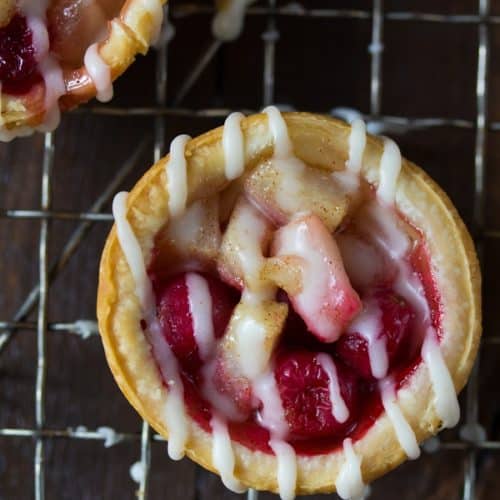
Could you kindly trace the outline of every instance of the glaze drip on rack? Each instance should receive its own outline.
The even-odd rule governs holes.
[[[214,17],[212,23],[212,33],[215,38],[221,41],[226,42],[232,41],[239,37],[243,28],[243,24],[247,6],[254,2],[256,0],[227,0],[223,2],[220,2],[221,6]]]

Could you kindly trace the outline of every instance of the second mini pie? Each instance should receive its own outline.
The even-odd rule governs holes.
[[[102,101],[109,101],[113,95],[112,82],[127,69],[138,53],[145,54],[151,43],[158,39],[163,17],[163,0],[0,0],[0,140],[10,140],[21,135],[26,135],[36,130],[53,130],[59,123],[60,111],[72,108],[95,97]]]

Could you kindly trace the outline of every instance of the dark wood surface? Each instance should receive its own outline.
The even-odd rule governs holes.
[[[451,25],[386,21],[382,110],[384,114],[418,117],[439,116],[476,120],[475,88],[478,29],[472,25]],[[342,105],[369,111],[370,20],[333,20],[285,18],[277,20],[281,36],[276,51],[276,103],[292,103],[297,109],[323,111]],[[68,333],[48,332],[46,427],[59,430],[84,424],[89,430],[105,425],[124,432],[140,432],[141,421],[119,392],[106,365],[98,336],[85,341]],[[96,116],[86,112],[66,114],[56,134],[56,160],[52,185],[54,210],[87,211],[123,163],[130,157],[144,137],[153,134],[152,118]],[[133,499],[135,486],[129,475],[129,466],[139,459],[139,442],[124,442],[105,450],[101,441],[63,440],[46,441],[47,499]],[[248,19],[245,32],[237,42],[227,45],[204,73],[185,102],[191,108],[219,106],[256,109],[261,107],[264,17]],[[437,128],[396,136],[404,155],[421,165],[445,188],[470,227],[473,220],[475,130],[471,129]],[[373,499],[457,499],[461,497],[465,451],[446,451],[420,457],[373,484]],[[0,320],[10,320],[38,279],[38,255],[39,221],[0,219]],[[99,255],[110,224],[97,222],[49,291],[49,320],[53,322],[95,317],[95,296]],[[33,427],[36,360],[36,332],[20,330],[0,358],[0,427]],[[39,135],[0,146],[0,209],[40,207],[40,184],[43,138]],[[200,500],[237,498],[223,488],[218,478],[199,469],[189,461],[170,462],[164,443],[153,443],[150,499]],[[28,499],[33,497],[33,441],[27,438],[0,438],[0,500]],[[208,14],[174,21],[178,32],[170,47],[168,94],[173,96],[195,60],[210,41]],[[479,396],[480,420],[492,441],[500,439],[499,344],[482,347]],[[114,106],[146,106],[154,103],[154,80],[155,54],[142,58],[116,83]],[[484,245],[484,290],[485,336],[499,335],[500,271],[500,239],[485,239]],[[486,221],[489,230],[500,230],[500,149],[497,132],[488,134]],[[497,499],[500,485],[500,450],[478,454],[478,499]],[[413,10],[447,13],[474,13],[478,9],[475,1],[386,1],[386,9]],[[489,115],[491,120],[500,120],[500,26],[491,28],[490,89]],[[166,118],[166,141],[179,133],[197,134],[222,122],[215,119]],[[51,224],[49,258],[54,260],[78,222],[56,221]],[[146,151],[121,187],[128,189],[151,164],[151,150]],[[332,5],[371,9],[371,2],[358,0],[354,2],[307,2],[311,6]],[[443,440],[456,440],[459,432],[455,430],[444,432]],[[493,10],[500,14],[500,2],[493,1]]]

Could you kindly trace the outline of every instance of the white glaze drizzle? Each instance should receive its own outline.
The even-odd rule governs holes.
[[[116,225],[117,236],[134,280],[135,286],[135,292],[140,304],[143,313],[149,313],[154,307],[154,301],[153,292],[144,261],[142,250],[130,224],[127,219],[126,213],[127,209],[126,204],[128,196],[128,192],[120,192],[114,197],[112,209]]]
[[[185,278],[188,295],[188,302],[192,320],[194,337],[202,360],[207,360],[213,352],[215,343],[214,330],[212,315],[212,299],[207,280],[199,274],[193,273],[188,273]]]
[[[282,440],[270,439],[269,444],[276,457],[278,469],[277,474],[279,493],[282,500],[293,500],[295,496],[297,476],[297,463],[295,451],[291,445]]]
[[[214,381],[217,367],[217,360],[214,359],[203,365],[201,371],[203,376],[202,393],[205,399],[210,402],[212,407],[230,420],[235,421],[241,421],[245,419],[245,416],[237,406],[234,400],[230,396],[219,391]]]
[[[378,203],[372,203],[369,208],[367,222],[364,226],[374,242],[398,265],[410,250],[410,241],[408,236],[404,231],[400,229],[397,216],[392,207],[383,205]]]
[[[65,94],[65,85],[62,70],[56,60],[52,56],[48,56],[38,64],[45,84],[45,114],[44,123],[37,128],[38,131],[47,132],[54,130],[58,125],[60,121],[60,110],[58,102],[59,98]]]
[[[214,415],[211,419],[210,424],[212,431],[212,437],[213,441],[212,448],[212,459],[214,466],[220,474],[223,484],[230,490],[237,493],[243,493],[247,489],[234,477],[235,459],[234,452],[232,447],[231,440],[225,420],[217,415]]]
[[[380,337],[379,333],[381,329],[381,311],[376,302],[372,300],[365,300],[363,304],[365,309],[354,319],[347,329],[347,333],[359,333],[366,341],[368,345],[368,352],[371,372],[375,378],[380,379],[386,376],[388,369],[388,356],[385,337]]]
[[[255,0],[228,0],[221,9],[218,10],[213,19],[212,24],[212,32],[214,37],[222,41],[233,41],[240,36],[243,26],[243,22],[247,6]]]
[[[383,272],[385,267],[385,261],[382,255],[374,245],[370,245],[368,242],[349,233],[340,233],[336,238],[339,249],[341,253],[343,263],[350,280],[356,290],[366,290],[379,279],[383,276]]]
[[[32,33],[32,44],[35,51],[35,57],[38,62],[42,60],[47,54],[49,50],[50,45],[48,33],[45,23],[39,16],[32,15],[28,15],[27,20],[27,24]]]
[[[268,106],[262,111],[268,116],[268,126],[274,142],[274,158],[285,159],[293,158],[293,147],[288,132],[287,125],[280,112],[275,106]]]
[[[359,175],[362,167],[363,156],[366,145],[366,127],[364,121],[358,118],[353,121],[351,125],[351,130],[349,138],[349,156],[346,165],[347,169],[354,174]]]
[[[269,365],[269,354],[265,349],[264,341],[266,336],[266,328],[252,317],[243,317],[237,326],[235,335],[237,359],[241,373],[250,380],[254,396],[262,402],[262,407],[257,416],[260,424],[270,432],[271,438],[270,445],[276,456],[278,471],[278,481],[280,496],[284,499],[294,497],[296,478],[296,461],[294,449],[283,440],[288,430],[283,408],[273,371]],[[260,287],[256,290],[252,285],[252,275],[257,280],[264,261],[260,245],[261,237],[266,230],[254,207],[250,205],[244,205],[238,221],[239,238],[237,250],[246,285],[242,295],[242,304],[248,303],[256,306],[264,300],[271,300],[274,296],[276,289],[273,285]]]
[[[265,343],[266,331],[263,325],[258,321],[246,314],[239,323],[236,330],[236,349],[242,374],[251,380],[253,380],[265,371],[269,358],[269,354],[265,349]]]
[[[252,388],[255,396],[263,402],[263,407],[257,412],[257,418],[260,424],[265,428],[270,431],[271,435],[276,439],[283,439],[286,435],[288,431],[288,426],[285,417],[285,415],[274,374],[271,370],[265,373],[253,381]]]
[[[276,289],[273,285],[265,283],[261,278],[261,272],[264,261],[261,247],[269,228],[269,224],[255,206],[245,200],[240,202],[235,209],[235,213],[231,219],[226,234],[231,234],[231,247],[236,256],[236,266],[241,268],[236,272],[240,273],[245,286],[242,297],[242,302],[250,302],[257,304],[264,300],[270,300],[274,296]]]
[[[346,122],[350,124],[358,119],[361,120],[364,118],[362,112],[354,108],[344,107],[340,106],[340,107],[331,108],[330,113],[331,115]]]
[[[332,177],[343,192],[350,194],[357,192],[360,184],[360,172],[361,172],[363,156],[366,144],[366,126],[362,119],[356,117],[352,122],[348,141],[349,145],[349,149],[348,158],[345,163],[346,167],[344,170],[332,172]]]
[[[183,385],[180,377],[177,359],[164,339],[157,318],[152,286],[147,274],[145,262],[140,245],[126,216],[126,204],[128,193],[122,192],[116,195],[113,201],[113,213],[115,220],[118,240],[133,277],[135,285],[135,291],[145,320],[147,324],[145,333],[149,340],[158,363],[163,379],[168,386],[168,395],[165,407],[165,419],[169,433],[168,448],[169,456],[175,460],[181,459],[184,455],[189,432],[186,411],[184,406]]]
[[[270,161],[277,174],[275,179],[276,185],[273,190],[279,210],[283,212],[289,216],[298,212],[303,211],[303,201],[307,194],[304,185],[304,175],[306,172],[306,165],[298,158],[294,155],[293,146],[288,133],[287,125],[280,112],[275,106],[268,106],[262,111],[268,116],[268,126],[274,145],[274,153]]]
[[[380,177],[377,195],[382,204],[372,206],[371,214],[379,228],[379,233],[373,235],[376,242],[391,257],[397,268],[397,275],[395,283],[395,289],[419,314],[426,332],[422,350],[422,356],[429,371],[435,397],[436,411],[440,417],[445,427],[452,427],[459,421],[459,407],[457,397],[449,371],[443,359],[436,331],[433,327],[429,307],[422,284],[409,265],[404,259],[410,248],[410,242],[408,236],[399,228],[396,216],[393,209],[397,181],[401,168],[401,156],[398,146],[391,140],[384,137],[384,150],[381,158],[380,169]]]
[[[29,21],[29,25],[33,30],[33,41],[40,72],[44,81],[45,93],[44,103],[45,109],[45,115],[44,122],[36,128],[38,131],[45,132],[54,130],[58,125],[60,121],[60,111],[58,101],[61,96],[65,94],[65,86],[62,69],[56,59],[49,52],[49,37],[46,26],[46,11],[48,3],[46,0],[40,2],[27,0],[21,3],[20,8]]]
[[[81,319],[74,322],[70,331],[73,333],[78,335],[84,339],[87,339],[93,335],[99,335],[99,330],[97,322],[92,320],[87,320]]]
[[[422,356],[429,372],[435,396],[435,400],[436,411],[442,421],[443,427],[448,428],[453,427],[458,423],[460,416],[460,409],[456,395],[454,384],[442,355],[441,349],[435,331],[431,329],[427,333],[422,349]]]
[[[191,138],[187,135],[183,134],[178,136],[171,142],[170,149],[170,158],[166,165],[166,172],[168,195],[169,193],[168,206],[171,217],[178,217],[185,211],[187,199],[187,162],[185,156],[185,147],[187,143]]]
[[[284,440],[288,432],[288,428],[281,400],[272,368],[268,366],[267,370],[250,368],[248,363],[244,363],[246,372],[250,375],[258,375],[252,379],[252,390],[254,394],[262,403],[262,407],[257,414],[257,418],[260,424],[270,432],[271,436],[269,444],[276,457],[278,471],[277,478],[280,497],[284,500],[292,500],[295,496],[297,473],[297,461],[294,449]],[[272,161],[280,168],[286,162],[287,171],[294,170],[296,175],[287,183],[283,187],[283,191],[288,194],[287,198],[299,189],[297,178],[301,175],[303,170],[302,163],[293,154],[293,149],[286,124],[279,110],[272,105],[264,109],[268,117],[268,125],[274,144],[274,153]],[[255,272],[255,268],[261,269],[263,261],[259,250],[260,260],[252,265],[245,266],[248,271]],[[243,300],[263,300],[253,294],[249,294],[245,288],[243,295]],[[273,286],[272,295],[275,291]],[[284,202],[288,203],[285,198]]]
[[[183,215],[171,220],[168,225],[167,232],[170,239],[180,248],[186,250],[197,241],[198,236],[202,227],[202,223],[204,219],[204,212],[205,208],[202,201],[198,201],[189,205],[183,214]]]
[[[145,469],[144,465],[141,461],[137,461],[130,466],[129,471],[130,476],[135,483],[140,484],[142,481],[144,477],[145,473]]]
[[[240,124],[244,116],[242,113],[236,112],[230,114],[226,119],[224,124],[222,140],[224,155],[225,175],[228,180],[232,180],[237,178],[243,173],[245,164],[245,158],[244,139]]]
[[[163,11],[163,7],[160,0],[142,0],[142,5],[145,10],[149,12],[151,19],[153,22],[151,30],[151,45],[157,44],[160,36],[162,23],[164,15]]]
[[[84,65],[88,73],[96,88],[96,98],[101,102],[107,102],[111,100],[113,96],[113,88],[111,76],[111,70],[109,66],[102,58],[99,53],[99,43],[94,43],[87,48],[84,57]]]
[[[336,171],[331,174],[332,179],[336,182],[337,186],[340,187],[341,191],[347,194],[351,194],[356,193],[359,187],[360,179],[358,175],[354,173],[347,169],[339,171]]]
[[[311,245],[311,233],[305,224],[300,224],[296,227],[286,226],[280,229],[281,247],[283,252],[277,252],[277,257],[282,254],[297,256],[302,262],[302,290],[293,297],[299,310],[308,311],[309,315],[314,315],[316,323],[316,331],[324,338],[332,338],[332,331],[335,327],[324,306],[325,298],[329,289],[330,271],[328,267],[332,263],[325,256],[324,251],[316,246]]]
[[[382,398],[382,402],[387,415],[393,426],[398,440],[402,448],[410,459],[415,459],[419,457],[420,453],[420,449],[417,442],[415,434],[398,405],[394,383],[391,378],[385,378],[380,384],[380,390]]]
[[[361,470],[361,458],[355,453],[351,438],[346,438],[343,442],[343,448],[345,460],[339,472],[335,482],[335,485],[337,493],[343,500],[363,500],[366,496],[368,488],[363,481]]]
[[[100,435],[104,440],[104,447],[109,448],[122,441],[124,436],[119,435],[113,428],[106,426],[101,426],[96,429],[96,433]]]
[[[346,422],[349,417],[349,411],[341,394],[336,368],[331,356],[324,353],[319,353],[316,357],[316,359],[324,371],[328,375],[329,383],[329,393],[333,417],[340,423]]]
[[[279,174],[279,184],[276,190],[275,194],[278,206],[286,212],[291,213],[296,213],[302,208],[303,192],[303,178],[306,167],[299,159],[293,156],[286,157],[274,157],[272,160],[274,166]]]
[[[392,204],[394,201],[396,188],[396,184],[401,168],[401,156],[400,151],[395,142],[387,138],[384,138],[384,148],[379,167],[380,176],[379,183],[377,190],[377,195],[385,204]]]
[[[443,359],[436,332],[432,325],[431,313],[422,283],[405,259],[410,249],[410,239],[398,225],[395,213],[391,207],[380,205],[374,205],[369,212],[378,230],[372,234],[374,240],[391,258],[396,266],[397,274],[394,285],[395,291],[405,299],[412,307],[419,317],[426,333],[422,350],[422,356],[429,371],[435,397],[436,410],[445,427],[453,427],[459,420],[459,405],[449,371]]]

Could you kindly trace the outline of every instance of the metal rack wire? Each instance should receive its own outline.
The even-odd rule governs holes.
[[[484,201],[487,133],[500,131],[500,122],[489,122],[488,117],[488,62],[490,50],[489,33],[491,26],[500,24],[500,16],[490,15],[490,0],[479,0],[477,14],[449,15],[418,12],[386,11],[382,0],[374,0],[371,10],[309,9],[296,2],[277,8],[275,0],[269,0],[267,5],[251,7],[248,11],[248,16],[266,16],[267,22],[264,34],[263,106],[273,102],[275,81],[275,45],[279,36],[275,17],[282,16],[359,19],[371,20],[372,31],[369,49],[371,55],[370,110],[365,119],[387,129],[403,131],[441,127],[465,128],[475,130],[474,232],[481,256],[484,239],[500,239],[500,231],[485,228]],[[39,283],[30,292],[14,317],[0,322],[0,355],[18,329],[34,330],[37,334],[37,363],[35,397],[35,428],[0,428],[0,436],[33,438],[35,442],[34,461],[34,495],[37,500],[45,499],[45,455],[44,446],[47,440],[55,438],[105,440],[103,433],[90,431],[81,428],[60,430],[49,429],[45,416],[46,384],[46,337],[48,331],[70,332],[84,338],[97,333],[94,319],[48,324],[48,295],[52,281],[68,262],[93,224],[112,221],[111,214],[102,211],[145,149],[151,146],[144,141],[135,153],[121,168],[96,201],[84,212],[57,211],[51,210],[52,173],[54,162],[56,133],[46,134],[41,162],[41,197],[39,210],[11,209],[0,211],[0,218],[17,219],[36,219],[40,221],[38,256],[39,268]],[[476,103],[477,113],[475,121],[434,117],[422,119],[383,115],[381,107],[383,87],[384,25],[386,21],[398,22],[413,21],[422,23],[467,24],[477,26],[478,38],[476,89]],[[174,106],[166,106],[168,48],[166,44],[158,49],[155,87],[156,103],[154,107],[135,108],[106,106],[82,108],[76,112],[116,116],[150,116],[154,118],[155,127],[153,153],[156,162],[164,152],[165,116],[225,117],[231,110],[218,108],[192,110],[180,107],[182,101],[221,46],[222,42],[214,40],[196,63],[173,100]],[[479,450],[500,450],[500,441],[488,440],[478,421],[478,360],[472,373],[467,390],[464,423],[469,432],[461,434],[468,439],[440,443],[440,449],[465,451],[466,455],[463,485],[463,500],[476,499],[476,461]],[[159,435],[152,434],[148,425],[144,423],[137,433],[117,433],[116,439],[137,442],[140,447],[140,466],[142,471],[137,497],[143,500],[147,498],[152,443],[164,440]],[[75,220],[80,222],[53,264],[49,266],[48,244],[51,234],[51,225],[54,220]],[[212,8],[197,4],[184,3],[176,6],[175,17],[193,16],[204,13],[213,12]],[[27,315],[37,307],[36,321],[26,321]],[[500,344],[500,337],[489,337],[484,341],[489,344]],[[248,500],[256,500],[258,493],[250,490]]]

